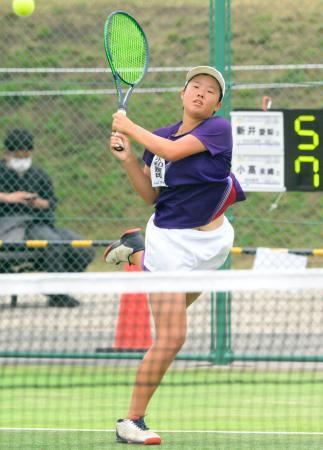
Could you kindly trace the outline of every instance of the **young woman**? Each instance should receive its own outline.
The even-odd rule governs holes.
[[[181,93],[183,108],[182,120],[152,133],[141,127],[121,113],[114,113],[112,127],[115,131],[111,136],[110,147],[114,156],[119,159],[134,189],[149,204],[155,204],[155,212],[148,222],[144,241],[139,229],[129,230],[107,248],[104,255],[107,262],[116,264],[125,261],[138,265],[149,271],[175,270],[216,270],[224,263],[233,244],[234,230],[224,214],[229,205],[246,198],[235,176],[230,172],[232,153],[232,135],[230,122],[214,114],[220,107],[225,91],[225,82],[220,72],[209,66],[198,66],[188,72],[185,85]],[[186,309],[200,294],[169,293],[150,295],[151,307],[156,329],[156,340],[145,355],[138,370],[127,418],[117,421],[117,441],[129,443],[160,444],[161,438],[145,426],[144,418],[148,404],[166,371],[185,341],[186,331]],[[143,155],[144,167],[140,166],[131,148],[131,139],[146,147]]]

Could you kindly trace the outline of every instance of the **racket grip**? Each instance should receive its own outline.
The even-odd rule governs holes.
[[[119,145],[119,146],[114,147],[114,151],[115,150],[119,152],[123,151],[124,150],[124,146]]]
[[[113,147],[114,149],[115,150],[119,152],[124,150],[124,146],[123,145],[120,145]]]
[[[124,150],[124,146],[120,145],[113,148],[117,151],[122,151]],[[122,114],[125,115],[126,115],[126,110],[123,108],[119,108],[117,112]]]

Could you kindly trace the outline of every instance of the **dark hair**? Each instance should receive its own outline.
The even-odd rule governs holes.
[[[33,148],[33,137],[31,133],[24,129],[14,129],[8,134],[4,141],[5,148],[9,151],[24,150],[32,150]]]

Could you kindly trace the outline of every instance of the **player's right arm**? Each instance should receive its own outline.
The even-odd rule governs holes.
[[[143,168],[140,164],[136,156],[132,150],[130,141],[127,137],[119,133],[111,135],[110,142],[110,148],[115,157],[120,160],[122,165],[126,172],[130,182],[135,191],[139,194],[148,205],[154,204],[159,193],[159,189],[152,188],[151,182],[150,169],[146,164]],[[125,149],[121,151],[116,151],[114,148],[121,144]]]

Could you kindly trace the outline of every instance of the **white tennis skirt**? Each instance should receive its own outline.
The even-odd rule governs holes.
[[[159,271],[172,271],[215,270],[221,267],[228,256],[233,245],[234,235],[234,229],[225,216],[223,224],[219,228],[209,231],[201,231],[194,229],[169,229],[157,227],[154,223],[154,215],[152,215],[148,222],[146,229],[145,240],[144,269],[152,272]]]

